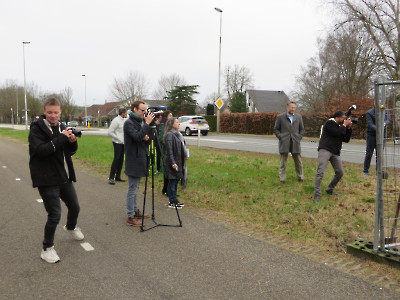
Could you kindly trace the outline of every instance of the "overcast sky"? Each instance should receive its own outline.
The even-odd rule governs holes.
[[[161,75],[179,74],[190,84],[199,84],[197,100],[201,102],[211,94],[217,92],[218,80],[218,59],[220,15],[213,7],[222,8],[222,70],[227,65],[246,66],[252,73],[256,89],[273,90],[282,90],[288,93],[294,88],[295,77],[317,51],[316,38],[323,35],[331,21],[330,15],[321,4],[327,1],[315,0],[140,0],[2,0],[0,8],[1,41],[0,70],[0,86],[7,80],[15,80],[19,85],[23,86],[23,41],[29,41],[30,45],[25,45],[26,77],[28,83],[34,83],[43,92],[57,92],[71,86],[76,105],[85,105],[85,80],[82,74],[86,74],[87,96],[87,106],[113,100],[109,91],[114,78],[121,78],[131,71],[139,71],[150,83],[148,98],[149,100]]]

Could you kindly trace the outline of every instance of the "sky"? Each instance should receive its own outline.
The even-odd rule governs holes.
[[[22,87],[24,83],[23,48],[25,48],[25,71],[27,85],[36,85],[42,93],[56,93],[70,86],[75,104],[85,106],[85,83],[86,87],[86,106],[114,101],[110,89],[115,78],[125,78],[129,72],[140,72],[149,83],[148,96],[149,101],[162,75],[179,74],[190,85],[199,85],[197,99],[201,103],[218,89],[219,40],[220,30],[220,13],[213,8],[222,8],[222,44],[221,59],[222,73],[226,65],[248,67],[253,77],[255,89],[270,90],[282,90],[288,93],[295,88],[295,79],[310,58],[317,54],[317,38],[325,35],[331,22],[331,15],[322,0],[144,0],[2,0],[0,14],[0,40],[2,45],[0,53],[0,88],[8,80],[12,80]],[[31,42],[23,47],[24,41]]]

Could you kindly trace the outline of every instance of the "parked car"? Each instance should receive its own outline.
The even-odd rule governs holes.
[[[199,129],[201,133],[204,137],[205,136],[207,135],[209,131],[209,127],[208,123],[204,117],[202,116],[182,116],[178,118],[178,119],[180,123],[179,131],[182,132],[187,136],[193,135],[191,134],[194,133],[198,133]]]
[[[72,127],[70,126],[75,127],[79,125],[80,124],[76,121],[69,121],[68,124],[68,126]]]

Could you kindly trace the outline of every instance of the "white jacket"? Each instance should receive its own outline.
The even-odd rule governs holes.
[[[112,141],[115,143],[122,144],[124,144],[124,137],[123,128],[125,120],[125,119],[119,115],[113,119],[111,123],[108,131],[108,135],[112,137]]]

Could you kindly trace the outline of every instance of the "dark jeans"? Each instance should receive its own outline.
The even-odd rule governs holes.
[[[176,203],[177,201],[177,186],[180,179],[169,179],[168,181],[167,194],[168,192],[169,202],[172,203]]]
[[[80,208],[76,192],[72,182],[67,183],[59,186],[39,187],[38,189],[41,196],[43,200],[44,205],[47,212],[48,216],[44,231],[43,249],[45,249],[54,246],[54,237],[56,229],[61,217],[61,205],[60,198],[64,202],[68,209],[67,222],[66,226],[68,230],[73,230],[76,226]]]
[[[119,179],[121,174],[121,170],[123,165],[124,157],[124,144],[120,144],[113,142],[114,150],[114,158],[112,163],[110,172],[109,179]]]
[[[376,148],[376,136],[368,135],[367,134],[366,145],[366,153],[364,163],[364,173],[368,173],[370,166],[371,161],[374,151]]]

